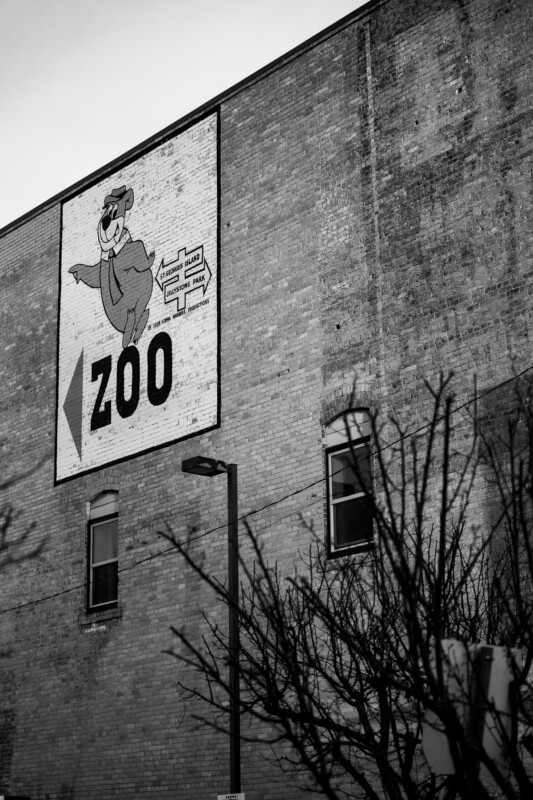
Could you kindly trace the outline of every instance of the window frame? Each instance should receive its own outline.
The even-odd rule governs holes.
[[[372,492],[373,478],[371,440],[371,435],[361,435],[369,430],[367,409],[350,409],[336,417],[326,428],[326,436],[325,463],[327,495],[327,550],[328,558],[334,558],[369,551],[374,545],[373,523],[369,535],[359,540],[340,545],[336,544],[335,515],[335,507],[343,503],[366,497],[368,493],[363,490],[337,500],[333,500],[333,480],[332,457],[345,452],[349,454],[361,447],[366,446],[369,458],[370,490]],[[344,432],[339,434],[339,422],[342,417],[344,424]],[[346,429],[345,419],[348,420],[349,434]],[[355,421],[350,424],[350,417]],[[328,439],[332,442],[328,447]]]
[[[118,606],[118,529],[118,519],[119,515],[118,506],[118,492],[105,492],[98,496],[92,503],[87,526],[87,594],[86,601],[87,613],[93,613],[114,608]],[[117,543],[117,557],[99,562],[93,562],[92,556],[93,550],[93,534],[95,527],[113,520],[117,521],[116,529]],[[95,604],[93,601],[94,570],[107,564],[117,564],[116,589],[115,598],[105,602]],[[111,513],[100,515],[98,512],[98,501],[105,495],[114,495],[113,503],[117,509]]]

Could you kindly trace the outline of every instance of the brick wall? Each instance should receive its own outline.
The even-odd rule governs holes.
[[[215,732],[198,728],[190,715],[200,710],[177,692],[182,668],[164,652],[173,646],[171,624],[200,632],[203,614],[225,626],[225,614],[175,554],[156,555],[169,547],[156,533],[167,523],[179,537],[221,528],[195,541],[193,549],[222,580],[227,570],[225,476],[209,480],[180,474],[181,459],[202,453],[238,463],[240,513],[280,501],[249,519],[268,551],[289,573],[311,540],[299,513],[323,536],[324,504],[323,465],[322,425],[348,405],[355,385],[355,404],[381,409],[413,424],[425,412],[424,380],[435,381],[441,371],[454,370],[460,400],[472,395],[474,373],[482,390],[529,366],[532,243],[531,16],[529,2],[392,0],[370,6],[349,24],[222,101],[220,109],[220,324],[221,424],[218,429],[54,486],[55,387],[60,220],[58,206],[39,213],[0,238],[0,280],[3,302],[0,419],[4,477],[44,463],[5,494],[23,511],[15,530],[35,521],[25,552],[46,540],[41,556],[2,572],[1,609],[22,606],[0,616],[0,649],[12,652],[0,661],[0,790],[50,800],[150,796],[207,800],[228,789],[228,739]],[[87,503],[105,488],[119,490],[119,608],[111,613],[85,614]],[[248,800],[295,796],[257,747],[243,746],[243,786]],[[281,501],[290,492],[308,486],[302,493]]]

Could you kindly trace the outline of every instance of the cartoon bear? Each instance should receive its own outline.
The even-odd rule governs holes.
[[[94,265],[77,264],[69,269],[78,284],[80,280],[88,286],[94,288],[100,288],[104,310],[111,324],[119,331],[123,333],[122,345],[125,349],[131,342],[137,343],[147,323],[149,312],[147,308],[153,288],[153,277],[151,269],[155,256],[154,251],[147,255],[145,247],[141,240],[132,241],[131,236],[125,225],[126,212],[130,210],[134,202],[133,189],[123,186],[115,189],[105,197],[103,212],[97,227],[97,235],[101,250],[100,261]]]

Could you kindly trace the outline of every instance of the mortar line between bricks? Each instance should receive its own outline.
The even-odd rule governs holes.
[[[384,339],[383,316],[383,276],[381,268],[380,236],[379,221],[379,201],[377,187],[377,152],[375,134],[375,114],[373,84],[370,21],[367,21],[364,26],[365,36],[365,59],[367,90],[368,120],[370,147],[371,180],[372,202],[372,211],[374,238],[373,271],[376,285],[376,311],[377,335],[381,368],[378,378],[380,382],[381,398],[385,397],[385,373],[386,356]]]

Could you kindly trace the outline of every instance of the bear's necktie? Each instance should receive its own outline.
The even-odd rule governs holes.
[[[109,286],[111,298],[114,305],[118,303],[122,296],[121,288],[115,272],[115,254],[113,248],[109,252]]]

